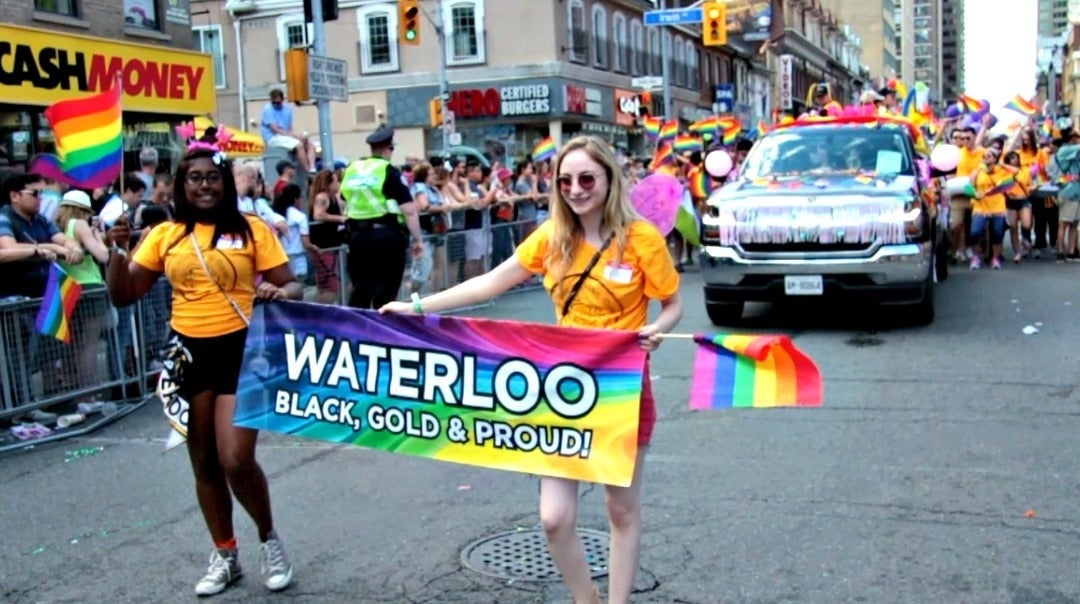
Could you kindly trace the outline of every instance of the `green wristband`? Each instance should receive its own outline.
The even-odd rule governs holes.
[[[419,294],[414,291],[411,295],[412,307],[414,312],[421,315],[424,314],[423,309],[421,303]]]

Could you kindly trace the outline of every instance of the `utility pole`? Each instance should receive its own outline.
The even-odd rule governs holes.
[[[330,115],[330,100],[316,100],[317,105],[320,136],[320,144],[322,151],[322,165],[324,169],[332,169],[333,161],[332,137]],[[326,57],[323,4],[323,0],[311,0],[312,8],[312,17],[314,54],[321,57]]]
[[[659,31],[662,63],[662,67],[661,76],[663,80],[662,90],[663,98],[663,111],[665,120],[673,120],[672,113],[670,75],[669,56],[670,50],[667,43],[667,36],[664,36],[665,30]],[[667,0],[660,0],[660,10],[666,10]]]
[[[447,118],[452,112],[449,107],[450,93],[447,73],[446,50],[446,29],[443,20],[443,0],[437,0],[436,7],[438,14],[438,20],[429,18],[435,26],[439,46],[438,50],[439,60],[439,73],[440,85],[439,92],[442,103],[444,123],[440,128],[442,135],[442,147],[444,156],[449,158],[450,138],[449,129],[445,126]]]

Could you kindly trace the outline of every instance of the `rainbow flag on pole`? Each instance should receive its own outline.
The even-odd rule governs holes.
[[[557,147],[552,137],[548,136],[538,142],[533,151],[531,157],[534,162],[541,162],[553,158],[557,153]]]
[[[55,263],[51,263],[50,270],[47,283],[39,312],[36,318],[35,326],[39,333],[52,336],[66,343],[71,344],[71,333],[70,320],[82,290],[81,286]]]
[[[1010,102],[1005,105],[1005,108],[1012,110],[1027,116],[1033,116],[1038,112],[1038,108],[1035,104],[1018,94]]]
[[[54,133],[57,155],[45,154],[36,156],[30,166],[28,171],[77,187],[89,189],[106,186],[118,178],[122,170],[122,155],[123,149],[121,107],[121,88],[118,81],[107,91],[85,98],[60,101],[47,108],[44,113]]]
[[[719,334],[714,336],[694,335],[697,347],[694,360],[689,407],[695,410],[748,407],[821,406],[823,399],[823,381],[819,370],[813,360],[799,350],[788,337],[777,335],[747,335]]]

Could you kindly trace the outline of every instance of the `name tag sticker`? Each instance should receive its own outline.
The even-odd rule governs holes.
[[[627,284],[631,282],[633,271],[629,264],[616,265],[612,264],[607,264],[604,269],[604,278],[610,281],[621,284]]]
[[[243,249],[243,243],[242,239],[228,235],[224,235],[219,238],[216,247],[217,249],[226,250],[230,249],[237,250]]]

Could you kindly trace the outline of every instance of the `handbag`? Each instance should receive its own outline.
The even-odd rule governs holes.
[[[615,234],[611,234],[605,240],[602,245],[597,251],[587,266],[581,274],[564,302],[560,318],[565,317],[572,303],[586,280],[599,261],[603,253],[610,244]]]

